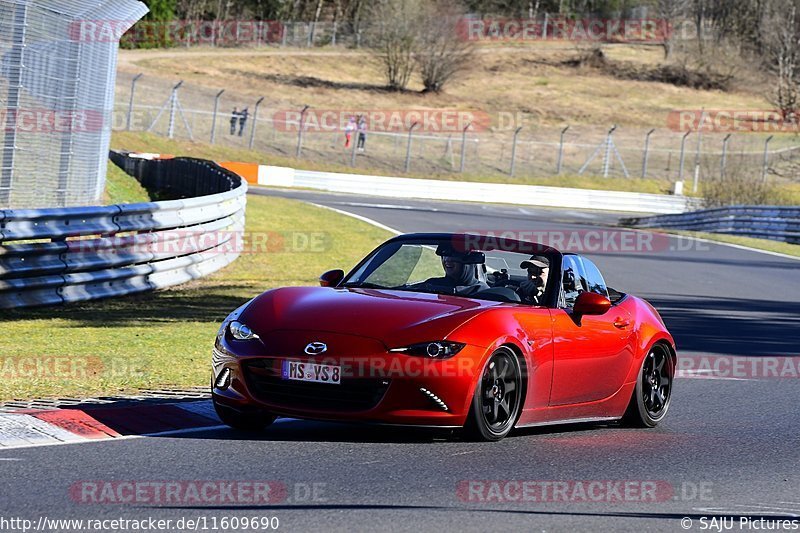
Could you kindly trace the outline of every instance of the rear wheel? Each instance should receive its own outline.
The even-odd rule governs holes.
[[[513,428],[520,413],[522,393],[522,373],[518,357],[510,348],[502,347],[493,353],[486,365],[476,388],[466,426],[467,436],[476,440],[497,441],[507,436]]]
[[[275,421],[277,417],[266,412],[258,410],[248,411],[242,411],[236,410],[221,404],[214,400],[213,404],[216,412],[222,422],[232,428],[243,431],[254,432],[261,431]]]
[[[654,346],[644,360],[638,376],[637,383],[623,421],[634,427],[655,427],[666,415],[670,405],[675,371],[675,365],[669,349],[663,345],[659,344]]]

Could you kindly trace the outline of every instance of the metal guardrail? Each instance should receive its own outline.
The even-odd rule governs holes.
[[[729,234],[766,239],[796,244],[800,244],[800,207],[762,206],[735,206],[697,211],[682,214],[666,215],[643,218],[630,218],[619,221],[622,225],[646,228],[661,228]]]
[[[111,159],[150,190],[158,190],[182,199],[134,204],[54,209],[0,211],[0,309],[58,304],[118,296],[173,286],[205,276],[226,266],[237,258],[244,227],[247,184],[237,175],[210,162],[196,159],[147,160],[112,151]]]

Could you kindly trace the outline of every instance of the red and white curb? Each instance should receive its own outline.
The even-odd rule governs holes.
[[[221,427],[210,400],[174,403],[135,405],[115,407],[96,406],[45,410],[39,409],[21,409],[16,411],[0,412],[0,450],[23,447],[42,446],[124,438],[128,437],[166,434]]]

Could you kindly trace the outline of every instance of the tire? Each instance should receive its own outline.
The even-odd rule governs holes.
[[[226,425],[237,430],[249,432],[257,432],[261,431],[274,422],[277,417],[266,412],[257,410],[244,412],[239,411],[218,403],[215,399],[213,403],[216,412],[221,421]]]
[[[509,348],[501,347],[492,354],[482,372],[474,394],[465,428],[465,434],[470,440],[487,441],[499,441],[508,435],[513,428],[520,414],[523,394],[523,382],[520,362],[518,356]]]
[[[669,349],[661,344],[656,344],[644,359],[638,374],[637,382],[628,407],[623,419],[624,424],[631,427],[646,428],[656,427],[665,417],[670,407],[675,373],[675,364]]]

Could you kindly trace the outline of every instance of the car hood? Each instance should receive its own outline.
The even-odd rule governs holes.
[[[442,339],[454,329],[485,309],[501,305],[495,302],[472,300],[458,297],[399,291],[368,289],[341,289],[306,287],[296,287],[268,291],[257,298],[246,308],[240,318],[261,336],[277,331],[295,330],[329,332],[372,338],[382,342],[388,347],[408,343]]]

